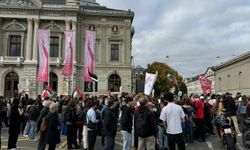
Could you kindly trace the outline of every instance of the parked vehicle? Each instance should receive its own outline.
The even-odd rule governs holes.
[[[248,148],[250,148],[250,119],[247,119],[243,121],[243,133],[242,137],[243,145]]]
[[[215,118],[215,124],[217,127],[219,135],[222,141],[222,146],[227,150],[236,150],[236,146],[235,145],[237,141],[236,135],[234,130],[231,125],[228,119],[223,115],[220,115]]]

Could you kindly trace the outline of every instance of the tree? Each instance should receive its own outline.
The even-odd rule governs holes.
[[[148,65],[148,68],[144,71],[150,73],[154,73],[157,71],[158,71],[158,75],[154,86],[155,91],[155,95],[158,96],[162,93],[164,93],[170,91],[174,86],[176,90],[178,87],[167,78],[167,74],[170,73],[174,74],[175,78],[176,77],[179,88],[183,93],[185,93],[187,92],[185,84],[183,83],[183,79],[179,74],[178,76],[178,72],[169,66],[163,63],[159,62],[153,62],[153,63]],[[144,78],[145,80],[145,76],[144,74]]]

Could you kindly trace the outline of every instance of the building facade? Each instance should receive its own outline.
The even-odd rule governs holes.
[[[104,94],[109,90],[112,92],[120,92],[121,88],[125,92],[131,92],[132,72],[131,52],[132,48],[131,44],[134,31],[132,24],[134,13],[129,10],[126,11],[107,8],[98,4],[95,0],[1,0],[0,3],[0,89],[0,95],[11,97],[20,90],[24,90],[32,97],[42,93],[44,83],[37,83],[38,61],[38,52],[37,29],[48,29],[50,32],[49,84],[50,87],[57,91],[58,95],[69,95],[73,89],[78,88],[85,92],[95,91]],[[84,83],[83,78],[85,32],[90,26],[94,27],[96,32],[95,53],[95,72],[98,77],[99,81],[93,85]],[[73,79],[61,75],[62,69],[64,65],[64,59],[65,39],[64,30],[72,30],[76,31],[74,39],[74,64]]]
[[[186,81],[184,81],[187,87],[187,89],[188,95],[195,94],[201,95],[203,93],[199,79],[199,76],[201,75],[199,75],[192,78],[188,78],[184,80]]]
[[[219,65],[215,66],[214,70],[215,72],[215,92],[218,93],[222,93],[229,92],[235,95],[239,92],[243,94],[248,95],[250,94],[250,69],[250,51],[246,53],[234,58]]]

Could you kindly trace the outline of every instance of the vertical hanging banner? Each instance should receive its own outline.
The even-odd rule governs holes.
[[[66,40],[65,53],[65,64],[62,71],[62,75],[67,76],[72,76],[73,60],[73,31],[71,30],[66,31],[64,32]]]
[[[199,79],[201,86],[202,89],[205,96],[209,94],[210,92],[211,94],[212,81],[207,79],[205,76],[200,76]]]
[[[84,62],[84,81],[87,82],[93,82],[93,78],[94,79],[98,77],[94,74],[94,65],[95,57],[94,59],[95,42],[95,31],[86,30],[85,43],[85,50],[84,59],[85,57]]]
[[[39,67],[37,81],[40,82],[48,82],[48,71],[49,67],[48,65],[49,53],[48,55],[49,47],[49,31],[47,30],[40,30],[39,28],[38,32],[38,36],[39,52]]]
[[[158,74],[158,72],[154,73],[156,74],[146,73],[145,81],[144,92],[145,95],[150,95],[151,93],[155,82]]]

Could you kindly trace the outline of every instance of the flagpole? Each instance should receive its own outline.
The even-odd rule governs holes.
[[[48,43],[49,41],[48,46],[48,85],[50,88],[50,60],[49,62],[50,58],[50,30],[49,30]]]
[[[74,60],[75,62],[74,57],[74,53],[73,55],[74,51],[74,48],[76,53],[76,47],[75,42],[76,38],[75,37],[76,33],[75,30],[72,30],[73,34],[73,41],[72,39],[73,44],[71,45],[73,45],[72,56],[73,57],[72,62],[73,60],[72,65],[72,80],[71,89],[71,93],[73,93],[74,81]]]
[[[95,73],[95,64],[96,66],[95,62],[96,64],[95,59],[95,55],[96,49],[95,45],[96,39],[96,32],[94,32],[94,36],[93,45],[94,57],[94,61],[93,59],[94,63],[94,75]],[[93,82],[93,91],[94,95],[93,93],[94,96],[96,91],[95,90],[96,85],[94,80]],[[95,30],[94,29],[94,31],[95,31]]]

